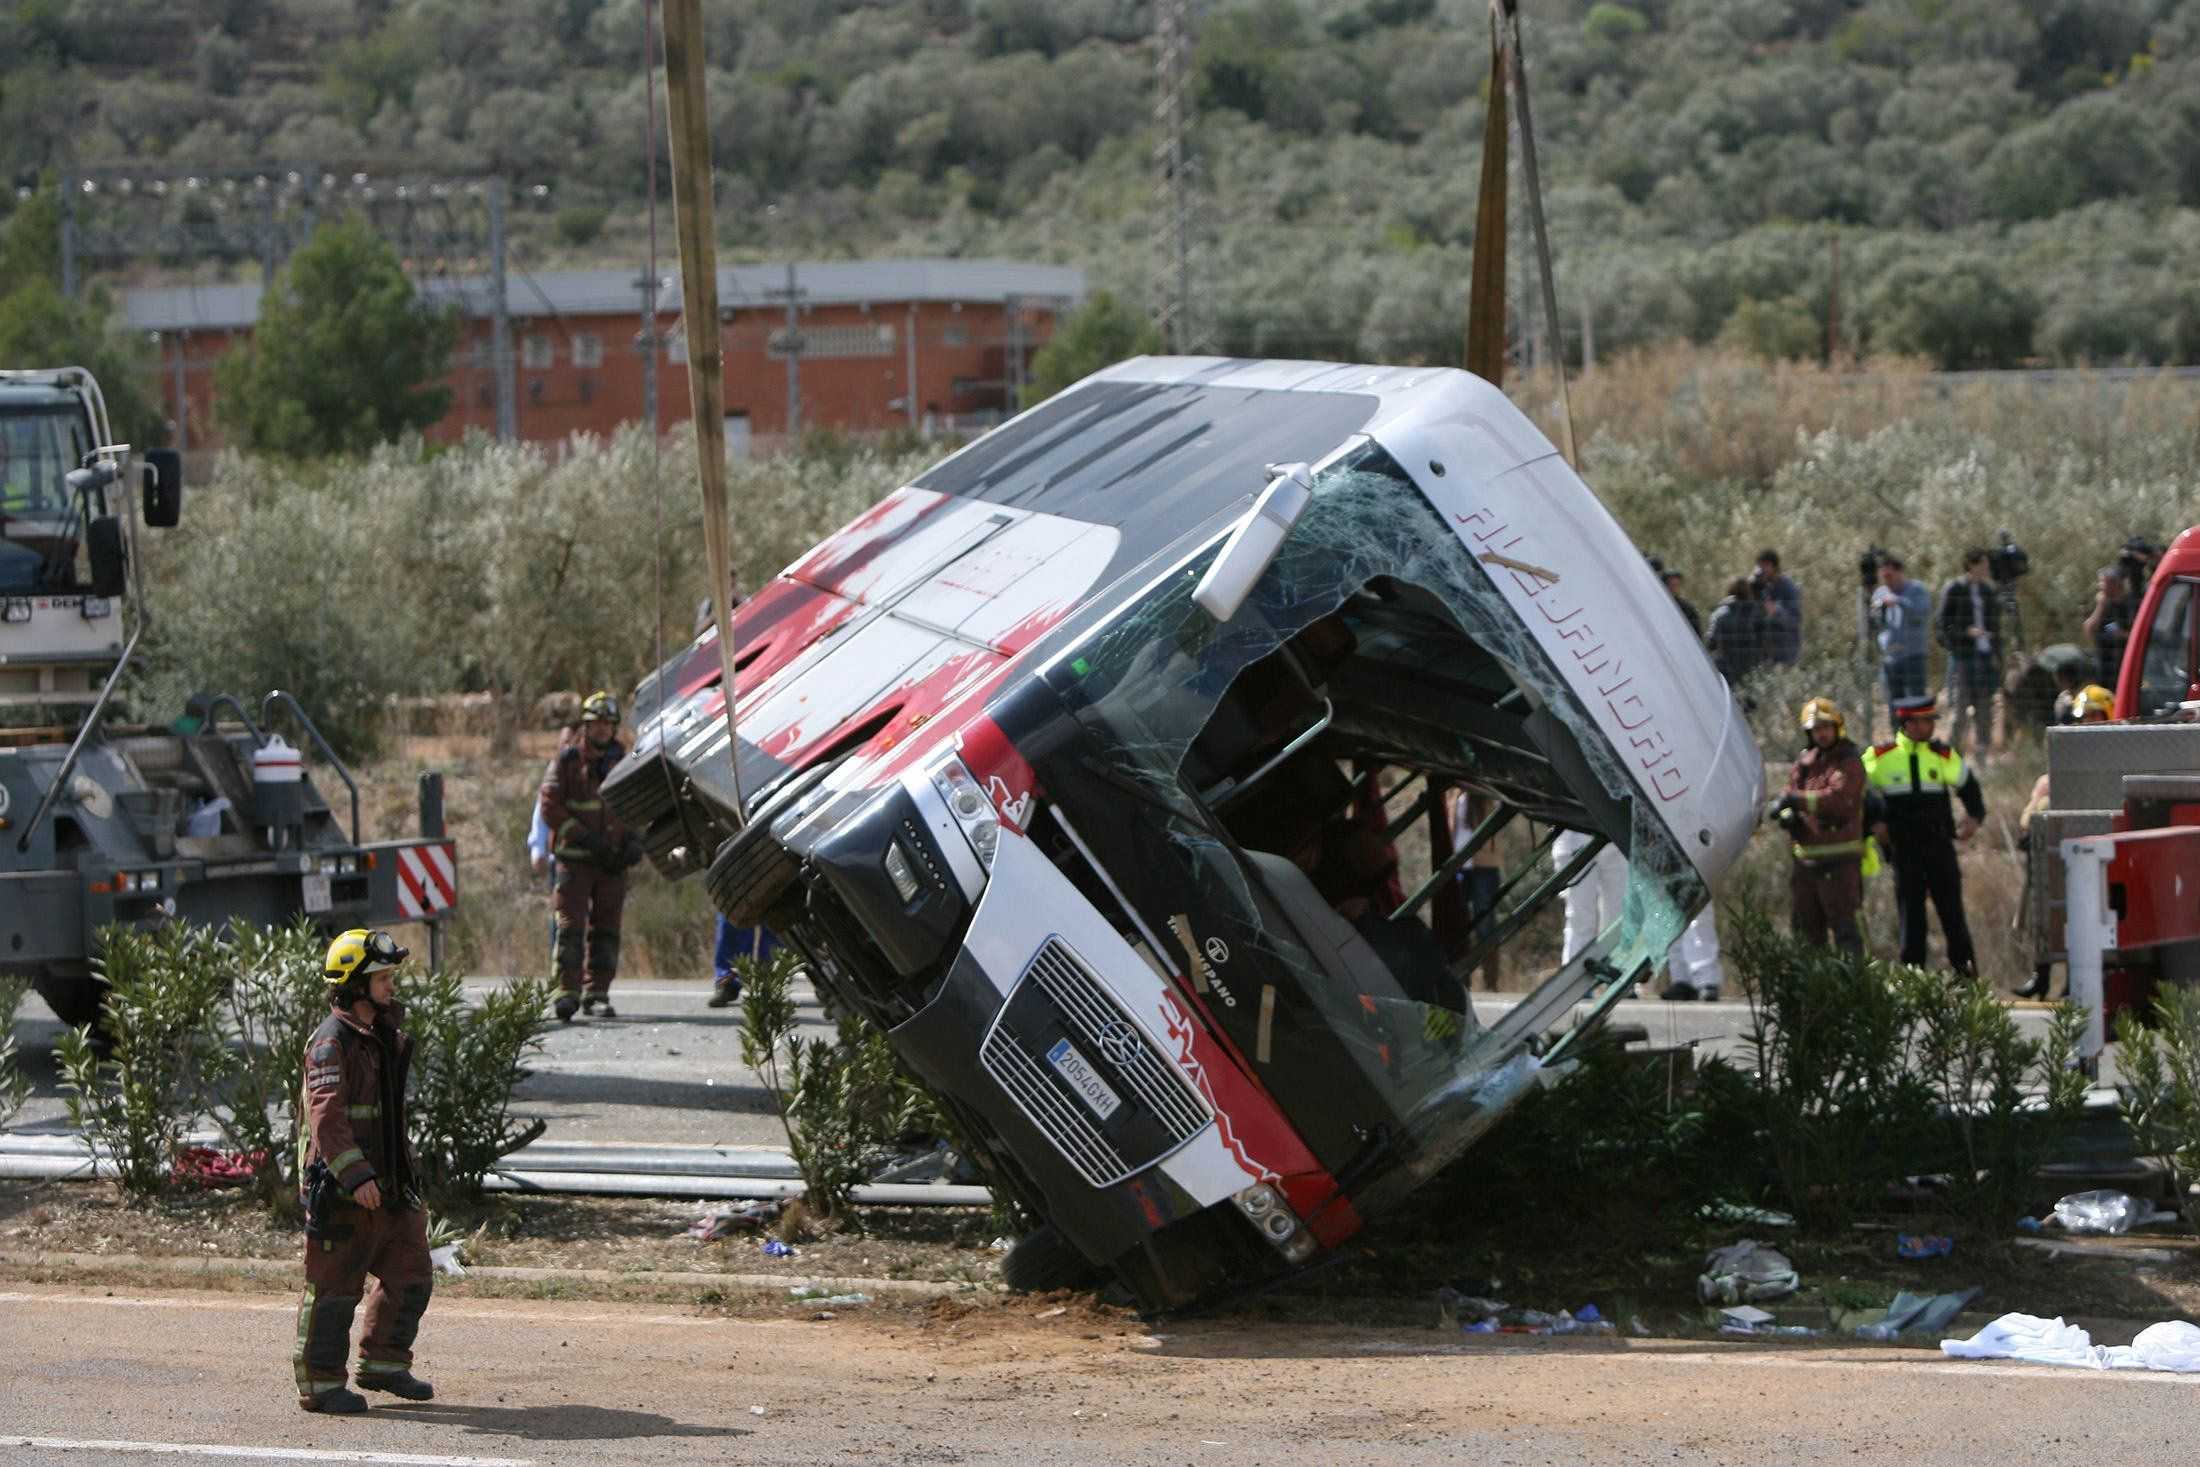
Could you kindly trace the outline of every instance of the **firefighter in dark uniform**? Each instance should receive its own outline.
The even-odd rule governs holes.
[[[362,1389],[387,1392],[413,1402],[430,1400],[434,1389],[411,1373],[413,1343],[432,1292],[432,1269],[423,1210],[414,1192],[414,1168],[407,1138],[405,1094],[413,1047],[394,996],[395,973],[408,954],[384,932],[353,929],[334,938],[325,957],[324,978],[332,1011],[311,1037],[305,1057],[300,1175],[306,1220],[305,1291],[299,1314],[294,1362],[299,1405],[307,1411],[348,1414],[366,1410],[366,1399],[345,1386],[350,1327],[364,1290],[365,1326],[354,1382]]]
[[[616,1018],[608,993],[617,971],[626,871],[642,857],[641,843],[608,808],[601,796],[602,782],[626,751],[615,737],[620,717],[617,700],[600,690],[582,703],[582,738],[559,749],[540,788],[540,806],[558,864],[554,894],[556,975],[562,991],[554,1007],[558,1018],[569,1023],[576,1012]],[[583,997],[584,946],[587,993]]]
[[[1797,938],[1821,946],[1830,938],[1834,946],[1855,954],[1863,950],[1857,915],[1862,903],[1866,838],[1863,831],[1866,775],[1856,746],[1846,738],[1844,717],[1832,700],[1818,696],[1802,705],[1799,721],[1809,742],[1794,765],[1786,791],[1773,804],[1771,815],[1792,840],[1791,923]]]
[[[1953,748],[1932,735],[1937,714],[1931,695],[1895,699],[1892,709],[1900,731],[1894,740],[1873,746],[1863,757],[1871,788],[1884,799],[1887,843],[1895,872],[1900,924],[1900,959],[1907,964],[1922,964],[1926,956],[1926,902],[1929,895],[1941,921],[1950,969],[1975,977],[1977,964],[1964,910],[1956,842],[1969,839],[1984,817],[1984,803],[1975,774]],[[1961,800],[1964,815],[1954,818],[1952,800]]]

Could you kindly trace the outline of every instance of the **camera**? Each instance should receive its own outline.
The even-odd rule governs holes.
[[[2015,540],[2011,532],[2006,528],[1999,531],[1996,545],[1987,551],[1988,570],[1992,580],[1998,584],[2006,585],[2029,573],[2030,567],[2028,554]]]
[[[2124,581],[2127,593],[2136,596],[2144,592],[2149,579],[2149,559],[2155,548],[2144,537],[2135,535],[2126,541],[2117,557],[2116,566]]]
[[[1859,557],[1858,566],[1862,586],[1867,592],[1877,585],[1878,572],[1882,562],[1889,558],[1890,552],[1881,547],[1875,545],[1870,547]]]

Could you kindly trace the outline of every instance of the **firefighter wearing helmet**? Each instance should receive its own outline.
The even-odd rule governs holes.
[[[616,976],[627,871],[641,859],[642,845],[607,806],[601,795],[602,783],[626,752],[616,736],[621,714],[616,698],[600,689],[582,702],[580,738],[564,744],[553,759],[540,789],[540,809],[558,865],[554,891],[556,974],[561,991],[554,1010],[561,1021],[570,1022],[576,1012],[613,1018],[610,989]]]
[[[409,954],[381,930],[351,929],[333,939],[323,964],[330,1012],[307,1044],[302,1091],[301,1198],[306,1218],[305,1283],[293,1358],[299,1405],[309,1411],[350,1415],[367,1409],[366,1398],[347,1387],[346,1371],[351,1321],[364,1295],[365,1327],[353,1380],[360,1389],[390,1393],[410,1401],[430,1400],[434,1389],[411,1373],[412,1346],[432,1291],[432,1267],[407,1133],[405,1095],[412,1048],[394,992],[396,972]]]
[[[1865,862],[1869,853],[1863,828],[1868,781],[1858,747],[1847,738],[1843,714],[1829,698],[1815,697],[1804,704],[1798,717],[1807,744],[1794,764],[1788,785],[1769,812],[1791,841],[1791,923],[1796,936],[1809,943],[1833,945],[1851,953],[1862,953],[1862,937],[1858,922]]]

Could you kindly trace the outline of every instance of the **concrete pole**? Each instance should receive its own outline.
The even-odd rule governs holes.
[[[517,439],[517,408],[507,281],[506,182],[500,177],[487,182],[487,201],[491,259],[492,365],[496,375],[496,436],[503,442]]]
[[[790,442],[799,434],[801,427],[801,402],[800,369],[801,343],[797,307],[798,289],[795,263],[790,260],[786,267],[785,302],[785,352],[787,387],[786,434]]]
[[[78,278],[76,254],[77,236],[76,213],[76,197],[81,182],[73,171],[64,173],[60,185],[59,211],[60,215],[61,288],[65,298],[74,299],[78,291]]]
[[[176,347],[172,371],[176,405],[175,417],[176,433],[176,447],[179,453],[188,452],[188,409],[186,361],[187,333],[180,331],[173,333]]]

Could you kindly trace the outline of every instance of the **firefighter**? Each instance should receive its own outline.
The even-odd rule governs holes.
[[[1952,747],[1933,736],[1937,712],[1930,694],[1896,699],[1891,707],[1899,730],[1894,740],[1873,746],[1863,757],[1869,783],[1886,800],[1886,837],[1895,872],[1900,925],[1900,959],[1907,964],[1923,964],[1926,954],[1926,902],[1929,895],[1941,919],[1950,969],[1975,977],[1975,954],[1964,911],[1956,842],[1968,840],[1984,817],[1984,803],[1975,774]],[[1951,796],[1962,802],[1964,815],[1953,817]]]
[[[1822,945],[1828,941],[1844,951],[1860,955],[1863,945],[1857,916],[1861,906],[1865,838],[1863,829],[1866,774],[1858,749],[1846,736],[1844,716],[1830,698],[1814,697],[1801,706],[1799,721],[1808,743],[1795,762],[1786,790],[1773,805],[1771,815],[1791,839],[1791,923],[1794,933],[1805,942]]]
[[[300,1407],[309,1411],[352,1415],[368,1408],[365,1398],[344,1384],[351,1322],[365,1288],[365,1330],[354,1380],[361,1389],[388,1392],[410,1401],[432,1400],[434,1389],[411,1373],[413,1343],[433,1289],[424,1212],[414,1192],[414,1167],[407,1139],[405,1091],[413,1047],[394,996],[395,972],[409,954],[384,932],[353,928],[333,940],[324,959],[324,979],[331,1011],[308,1042],[304,1066],[300,1177],[306,1223],[305,1286],[293,1360]]]
[[[608,993],[616,975],[627,870],[642,857],[640,842],[607,807],[601,796],[601,783],[626,752],[615,736],[621,715],[615,697],[599,689],[582,704],[582,738],[559,748],[540,789],[540,810],[551,832],[557,867],[554,894],[556,975],[562,990],[554,1009],[560,1021],[570,1022],[576,1012],[616,1018]],[[582,993],[585,944],[586,996]]]

